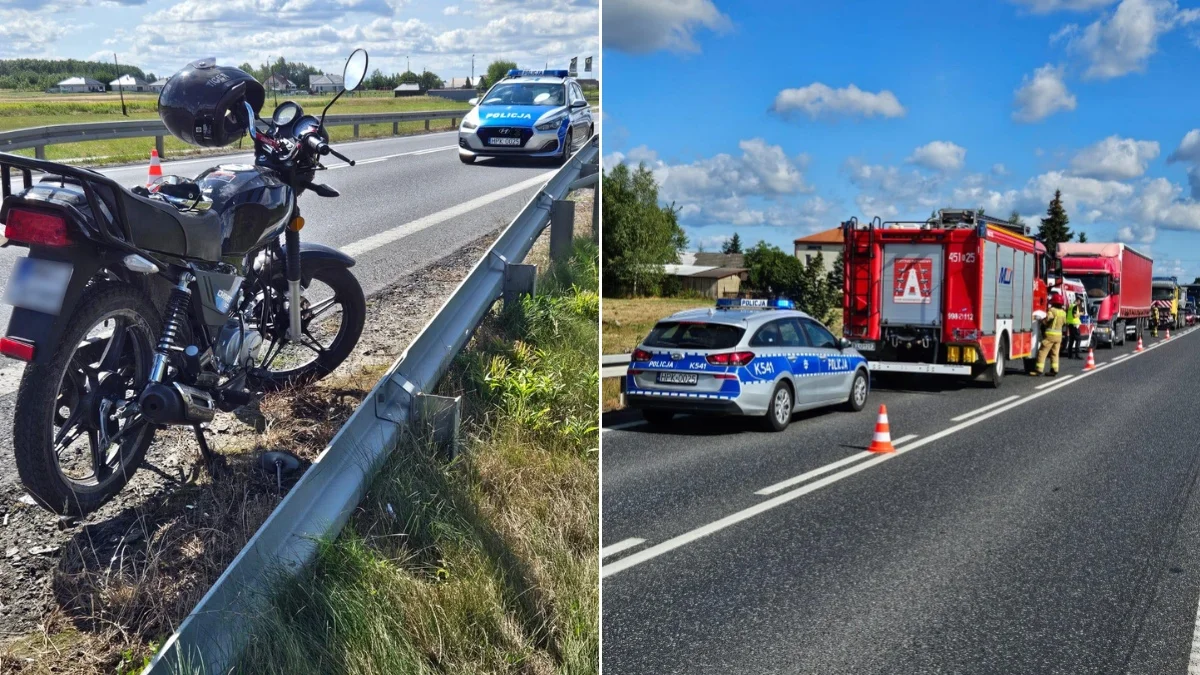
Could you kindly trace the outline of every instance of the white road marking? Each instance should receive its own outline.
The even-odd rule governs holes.
[[[1123,359],[1127,358],[1138,352],[1132,352],[1123,354],[1112,359],[1113,362],[1119,361]],[[1143,349],[1144,352],[1144,346]]]
[[[613,544],[612,544],[601,549],[601,558],[607,557],[640,545],[645,542],[645,539],[635,538],[629,538]]]
[[[864,451],[831,463],[764,488],[754,493],[758,495],[769,495],[816,477],[838,468],[875,455],[875,453]],[[892,445],[896,446],[917,438],[917,435],[909,434],[895,440]]]
[[[639,426],[645,424],[645,420],[638,420],[629,422],[603,427],[602,428],[602,432],[622,430]]]
[[[457,149],[457,145],[443,146],[382,156],[360,160],[356,160],[355,166],[381,162],[390,159],[401,157],[431,154],[451,149]],[[351,165],[345,163],[325,165],[329,170],[346,168]]]
[[[1035,390],[1040,390],[1054,385],[1055,384],[1060,383],[1075,377],[1073,374],[1064,376],[1053,378],[1049,381],[1040,385],[1034,387]]]
[[[1061,389],[1073,385],[1116,364],[1110,361],[1073,379],[1054,382],[1050,387],[984,413],[897,449],[895,453],[881,454],[836,473],[737,512],[713,522],[694,529],[609,564],[602,566],[601,577],[605,578],[635,566],[782,505],[872,467],[934,442]],[[1129,363],[1130,358],[1121,363]]]
[[[958,422],[962,421],[970,417],[975,415],[1003,405],[1019,397],[1018,395],[1013,395],[1006,398],[965,413],[951,419],[951,421]]]
[[[554,172],[544,172],[534,177],[486,195],[482,196],[365,238],[345,246],[339,250],[353,258],[399,240],[407,236],[465,214],[499,200],[543,184],[552,176]]]

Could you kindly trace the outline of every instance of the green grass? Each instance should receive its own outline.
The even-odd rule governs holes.
[[[322,543],[313,569],[282,585],[263,621],[256,628],[236,672],[362,674],[595,673],[599,667],[597,395],[598,249],[589,237],[577,239],[570,264],[554,265],[539,279],[538,295],[490,314],[439,387],[439,393],[463,395],[465,420],[460,431],[462,453],[449,464],[424,442],[412,441],[399,446],[376,478],[354,517],[336,541]]]
[[[152,94],[125,94],[127,116],[122,116],[120,98],[114,94],[76,95],[58,95],[40,94],[25,96],[0,96],[0,131],[48,125],[157,118],[157,96]],[[71,160],[86,164],[110,164],[148,160],[155,139],[148,137],[59,144],[46,146],[46,158],[54,161]],[[466,104],[432,96],[400,97],[384,96],[385,92],[364,92],[343,96],[330,110],[330,114],[447,110],[469,110]],[[295,95],[287,97],[280,96],[279,101],[295,100],[308,112],[318,115],[332,96]],[[171,158],[200,154],[205,151],[168,136],[164,143],[164,155]],[[391,135],[392,124],[361,125],[360,138]],[[329,130],[333,141],[344,141],[353,137],[352,126],[331,126]],[[400,124],[400,134],[424,133],[424,121]],[[431,121],[431,130],[451,130],[449,119]],[[263,112],[268,116],[274,108],[274,97],[269,95]],[[33,157],[33,148],[16,152]]]

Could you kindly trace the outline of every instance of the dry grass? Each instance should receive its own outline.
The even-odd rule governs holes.
[[[449,463],[425,442],[410,438],[394,451],[341,537],[323,545],[313,569],[279,589],[270,618],[259,625],[241,663],[247,673],[465,674],[486,673],[595,673],[599,668],[597,391],[597,249],[588,237],[578,239],[572,265],[553,265],[539,281],[539,296],[489,316],[439,387],[439,393],[463,395],[466,420],[461,430],[463,454]]]
[[[671,298],[635,298],[631,299],[603,298],[602,303],[602,335],[603,353],[608,354],[629,353],[646,337],[657,321],[675,312],[687,309],[713,306],[711,300],[693,298],[689,299]]]

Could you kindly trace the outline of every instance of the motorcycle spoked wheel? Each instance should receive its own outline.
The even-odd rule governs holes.
[[[302,288],[301,322],[302,336],[298,342],[286,339],[288,327],[286,280],[274,279],[271,285],[272,293],[269,324],[260,328],[264,338],[263,361],[259,367],[261,388],[265,391],[276,391],[286,387],[309,383],[328,375],[349,356],[360,338],[365,321],[366,307],[365,298],[360,284],[347,268],[329,266],[316,269],[309,284]]]
[[[18,472],[24,486],[40,505],[60,515],[81,517],[101,507],[124,487],[141,463],[153,439],[155,428],[136,415],[121,418],[118,414],[119,403],[134,401],[148,380],[160,327],[159,315],[142,292],[124,284],[102,283],[87,289],[76,306],[51,359],[43,363],[27,363],[17,395],[14,412],[13,443]]]

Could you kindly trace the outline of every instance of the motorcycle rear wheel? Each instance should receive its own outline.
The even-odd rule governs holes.
[[[160,321],[157,311],[141,292],[125,284],[101,283],[87,289],[77,305],[50,360],[26,364],[14,408],[13,445],[18,473],[26,489],[41,506],[60,515],[81,517],[101,507],[123,488],[141,463],[154,437],[155,428],[134,415],[123,420],[116,414],[120,402],[133,402],[149,378]],[[106,436],[119,442],[104,444]],[[91,475],[81,470],[90,466]]]

